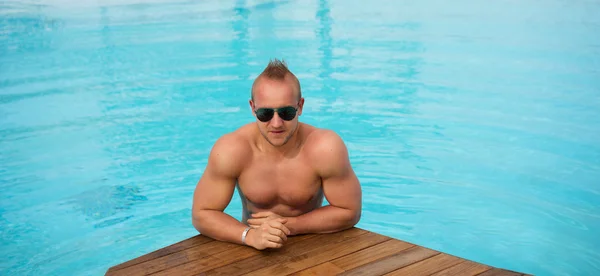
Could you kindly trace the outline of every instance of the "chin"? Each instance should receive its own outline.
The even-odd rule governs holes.
[[[277,147],[285,145],[287,142],[287,140],[283,139],[268,139],[268,142],[272,145]]]
[[[276,146],[276,147],[285,145],[288,142],[289,138],[288,136],[281,136],[277,137],[268,137],[268,141],[271,145]]]

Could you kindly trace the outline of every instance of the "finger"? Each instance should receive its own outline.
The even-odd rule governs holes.
[[[270,223],[269,225],[274,228],[280,229],[287,235],[289,235],[291,232],[287,226],[286,226],[278,220],[274,221],[270,221]]]
[[[282,227],[280,228],[271,228],[275,230],[271,230],[276,232],[271,234],[280,236],[286,240],[287,242],[287,237],[290,233],[290,230],[286,227],[282,225]]]
[[[268,223],[271,227],[280,228],[285,227],[284,223],[288,221],[285,219],[277,219],[275,220],[269,220]]]
[[[249,219],[246,221],[250,224],[252,224],[259,225],[263,223],[264,219]]]
[[[291,232],[287,226],[283,225],[282,226],[281,230],[286,234],[286,236],[291,234]]]
[[[282,239],[282,241],[287,241],[287,237],[285,233],[281,230],[276,228],[270,228],[269,231],[270,234],[274,236],[276,236]]]
[[[284,241],[284,240],[281,236],[275,235],[269,235],[266,237],[268,241],[279,243],[283,243]]]
[[[283,243],[278,243],[270,241],[267,241],[266,243],[266,247],[269,248],[281,248],[283,245]]]
[[[259,219],[252,219],[252,223],[256,225],[262,225],[266,224],[269,220],[266,218],[263,218]]]

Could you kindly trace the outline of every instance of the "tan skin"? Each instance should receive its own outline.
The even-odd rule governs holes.
[[[274,80],[261,77],[254,87],[254,100],[249,101],[252,111],[262,107],[297,106],[298,115],[292,121],[284,121],[276,114],[268,123],[257,120],[219,138],[211,150],[206,168],[196,187],[193,200],[192,219],[194,227],[204,235],[220,240],[241,244],[241,234],[248,225],[253,228],[247,234],[246,244],[260,250],[267,248],[281,248],[289,236],[308,233],[328,233],[340,231],[354,226],[360,220],[362,204],[360,184],[351,166],[346,146],[340,137],[332,131],[317,128],[297,121],[304,103],[304,98],[298,99],[296,86],[290,76],[283,80]],[[223,212],[232,198],[236,185],[239,189],[244,209],[242,222]],[[330,204],[322,207],[323,195]]]

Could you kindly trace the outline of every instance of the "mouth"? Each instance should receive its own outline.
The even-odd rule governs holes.
[[[271,133],[276,134],[280,134],[284,133],[284,130],[273,130],[275,131],[271,131]]]

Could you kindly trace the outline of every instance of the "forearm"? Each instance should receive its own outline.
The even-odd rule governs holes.
[[[216,240],[242,244],[241,237],[242,233],[247,226],[237,220],[224,212],[211,210],[203,210],[201,211],[196,211],[193,215],[192,221],[193,225],[201,234],[212,238]]]
[[[360,219],[360,210],[343,209],[344,208],[327,205],[314,210],[308,213],[295,217],[288,217],[288,221],[286,225],[290,230],[292,235],[311,233],[331,233],[347,229],[354,226]]]

